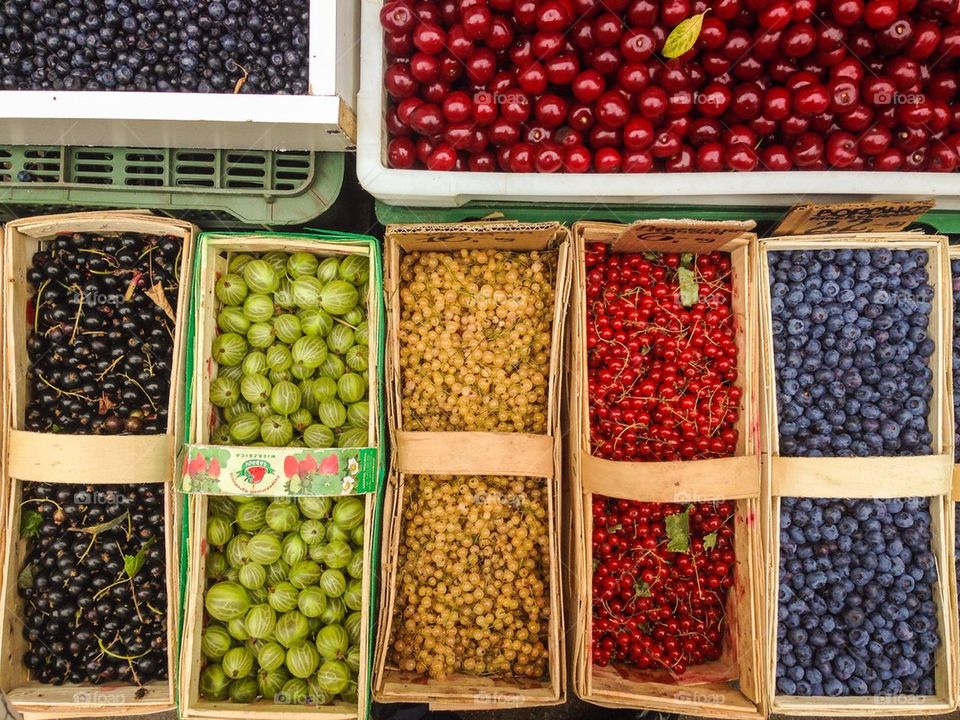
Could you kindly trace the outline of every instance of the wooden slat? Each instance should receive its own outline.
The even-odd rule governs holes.
[[[555,471],[553,454],[555,439],[546,435],[488,432],[424,432],[396,431],[396,471],[412,474],[447,475],[512,475],[532,477],[553,477]]]
[[[166,482],[172,481],[175,442],[172,435],[133,435],[123,436],[54,434],[11,430],[8,435],[9,459],[8,471],[12,477],[39,482],[94,484],[112,484]]]

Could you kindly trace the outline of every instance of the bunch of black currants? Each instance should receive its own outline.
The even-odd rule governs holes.
[[[308,89],[307,71],[309,0],[218,0],[198,2],[190,0],[6,0],[0,4],[0,90],[110,90],[218,93],[305,94]]]
[[[25,419],[26,430],[83,434],[156,434],[166,432],[182,242],[178,238],[129,234],[106,236],[77,233],[60,235],[35,254],[26,276],[34,291],[32,332],[27,339],[30,396]]]
[[[20,535],[28,539],[27,553],[18,578],[19,591],[23,601],[23,635],[30,645],[23,659],[34,680],[57,685],[65,683],[94,684],[113,682],[140,685],[167,678],[167,596],[164,542],[164,495],[160,484],[143,484],[90,486],[25,482],[21,507]]]

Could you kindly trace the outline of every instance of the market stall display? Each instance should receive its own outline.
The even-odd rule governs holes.
[[[754,718],[764,716],[761,649],[754,640],[760,632],[764,597],[761,545],[759,456],[757,442],[756,296],[753,287],[754,237],[751,223],[650,220],[628,225],[582,222],[574,226],[574,281],[571,317],[570,462],[575,525],[572,544],[575,600],[574,685],[582,699],[605,706],[643,708],[722,718]]]
[[[952,407],[949,398],[950,368],[946,349],[950,336],[949,268],[945,237],[875,233],[871,234],[783,237],[760,241],[763,348],[767,417],[763,428],[772,523],[768,553],[771,638],[767,683],[772,711],[806,715],[925,714],[951,711],[956,699],[955,632],[956,596],[948,563],[952,561],[952,521],[947,515],[953,463]]]
[[[389,324],[388,367],[390,421],[395,457],[385,505],[383,582],[374,697],[384,702],[427,702],[438,708],[474,709],[557,704],[565,694],[560,572],[559,403],[569,244],[566,230],[555,223],[528,224],[491,222],[461,225],[391,226],[386,233],[386,282]]]
[[[38,217],[8,223],[4,236],[5,347],[11,348],[4,370],[7,406],[3,426],[7,450],[4,486],[5,535],[4,539],[3,614],[0,648],[5,663],[0,682],[12,706],[33,717],[104,716],[152,712],[173,707],[172,671],[176,637],[176,505],[172,493],[172,460],[179,435],[182,394],[180,384],[195,228],[186,223],[119,211]]]
[[[380,486],[379,419],[382,356],[379,254],[373,240],[362,236],[249,234],[204,234],[198,254],[191,433],[181,468],[179,488],[189,495],[189,532],[183,550],[188,576],[181,661],[180,709],[184,717],[235,717],[237,712],[266,717],[366,717],[368,712],[374,560],[378,535],[377,493]]]

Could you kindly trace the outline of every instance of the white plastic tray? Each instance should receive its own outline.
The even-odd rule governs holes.
[[[376,198],[391,205],[433,207],[457,207],[472,201],[495,200],[532,203],[555,202],[598,204],[689,203],[712,205],[793,205],[801,201],[845,201],[886,198],[936,198],[939,209],[960,209],[960,174],[928,173],[821,171],[724,173],[576,174],[441,172],[390,169],[386,165],[386,132],[383,121],[386,96],[382,81],[385,64],[382,31],[378,20],[382,0],[362,0],[361,32],[362,36],[360,91],[358,101],[357,173],[362,186]]]
[[[309,95],[298,96],[88,91],[0,91],[0,137],[12,144],[99,145],[200,148],[282,149],[340,151],[353,148],[356,135],[355,103],[359,55],[358,10],[356,0],[311,0],[309,38]]]

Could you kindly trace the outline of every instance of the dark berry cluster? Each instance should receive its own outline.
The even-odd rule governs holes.
[[[0,89],[83,90],[123,90],[181,92],[236,92],[286,94],[305,94],[308,89],[307,73],[309,0],[221,0],[197,2],[185,0],[7,0],[0,5]]]
[[[773,342],[781,455],[810,457],[927,455],[933,452],[928,419],[933,391],[929,360],[935,343],[927,336],[933,292],[926,266],[927,251],[878,248],[770,252],[769,257]]]
[[[174,327],[179,283],[180,239],[129,234],[109,236],[76,233],[60,235],[34,255],[26,277],[33,288],[31,332],[27,340],[30,395],[25,428],[32,431],[105,434],[153,434],[166,432]]]
[[[22,600],[23,636],[30,644],[23,661],[33,677],[43,683],[72,683],[95,684],[114,682],[142,684],[167,678],[167,603],[165,573],[163,489],[159,484],[138,484],[107,486],[59,485],[24,483],[20,534],[28,539],[28,550],[17,582]]]
[[[776,684],[778,693],[798,696],[930,695],[934,693],[934,670],[940,642],[934,589],[938,579],[936,558],[931,551],[931,516],[926,498],[836,500],[832,499],[783,498],[781,505]]]

